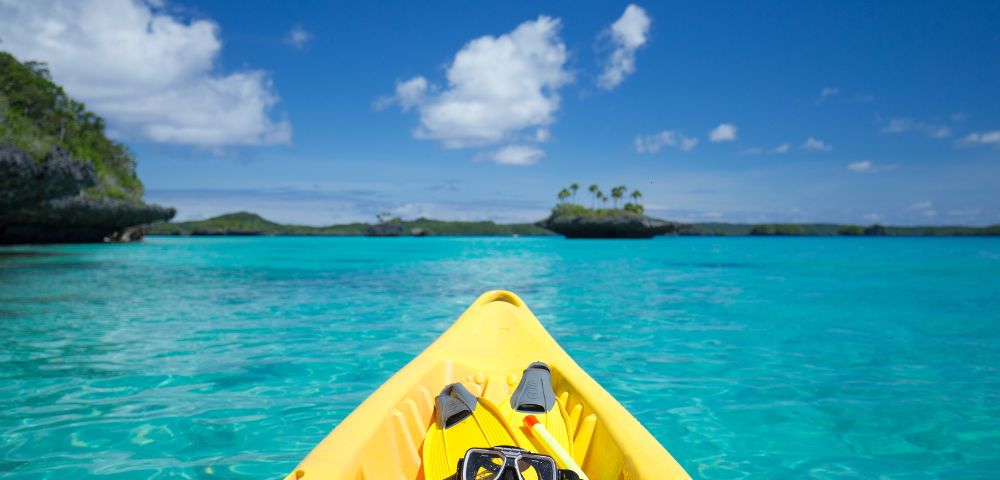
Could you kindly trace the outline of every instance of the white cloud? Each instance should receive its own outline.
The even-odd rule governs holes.
[[[638,153],[654,153],[658,152],[664,147],[674,147],[686,152],[691,150],[698,144],[698,139],[693,137],[688,137],[676,131],[670,130],[666,130],[655,134],[636,136],[634,143]]]
[[[896,169],[898,165],[891,165],[877,164],[871,161],[866,160],[864,161],[859,161],[851,163],[847,165],[848,170],[857,173],[871,173],[892,171]]]
[[[921,210],[929,209],[933,207],[933,203],[929,200],[920,201],[915,203],[910,206],[910,209]]]
[[[287,120],[274,121],[269,114],[278,100],[268,75],[264,71],[249,70],[226,74],[219,72],[216,62],[222,48],[217,24],[209,20],[184,21],[148,4],[127,0],[47,0],[28,2],[0,1],[0,30],[3,41],[2,47],[23,61],[34,60],[47,63],[55,80],[64,86],[69,94],[85,102],[88,107],[109,120],[110,131],[120,136],[148,139],[155,142],[205,146],[260,145],[286,143],[291,140],[291,126]]]
[[[857,161],[859,162],[854,162],[847,165],[848,169],[855,172],[868,172],[872,170],[874,166],[873,162],[869,161]]]
[[[820,92],[816,100],[816,104],[818,105],[824,102],[827,98],[839,95],[840,89],[836,87],[824,87]]]
[[[285,39],[286,44],[287,44],[298,50],[303,50],[312,39],[313,35],[298,24],[290,30]]]
[[[883,133],[901,133],[914,129],[915,123],[912,119],[903,117],[905,118],[892,118],[880,131]]]
[[[991,145],[1000,147],[1000,130],[993,130],[995,131],[983,132],[977,132],[971,133],[959,141],[960,144],[967,145]]]
[[[958,111],[958,112],[953,113],[948,117],[952,120],[958,122],[968,120],[969,116],[966,112],[962,111]]]
[[[554,123],[560,100],[558,89],[572,80],[571,74],[564,68],[567,58],[566,48],[558,35],[560,20],[541,15],[537,20],[524,22],[511,32],[498,37],[485,36],[472,40],[457,53],[447,71],[447,86],[440,93],[422,77],[416,77],[398,84],[395,99],[404,108],[416,107],[420,115],[420,124],[414,131],[414,137],[439,141],[445,148],[463,148],[484,146],[514,139],[522,130],[543,128]]]
[[[539,128],[535,133],[535,141],[542,143],[547,142],[551,137],[551,131],[547,128]]]
[[[737,128],[735,125],[727,123],[723,123],[719,125],[709,133],[709,140],[713,142],[724,142],[737,140]]]
[[[748,155],[761,155],[766,153],[769,154],[784,154],[791,150],[791,146],[789,143],[785,142],[781,144],[769,149],[761,148],[763,147],[754,147],[748,148],[741,153]]]
[[[539,162],[545,155],[544,151],[534,146],[517,144],[515,145],[509,145],[489,154],[487,157],[502,165],[515,165],[519,166],[532,165]]]
[[[801,148],[806,150],[815,151],[832,151],[832,146],[828,144],[821,140],[811,137],[810,137],[802,144]]]
[[[396,89],[396,98],[403,109],[406,110],[418,105],[423,101],[428,89],[428,82],[423,76],[418,76],[403,82],[397,82]]]
[[[946,126],[928,126],[925,131],[927,135],[931,138],[939,139],[951,137],[951,131],[950,127]]]
[[[626,8],[622,16],[611,25],[608,34],[614,48],[598,81],[598,86],[607,90],[613,89],[622,83],[626,77],[635,72],[635,56],[636,50],[644,45],[648,40],[651,21],[644,9],[631,3]]]
[[[928,137],[938,139],[951,137],[951,128],[945,125],[932,124],[916,121],[907,117],[891,118],[880,130],[881,133],[897,134],[912,131],[916,131],[926,134]]]

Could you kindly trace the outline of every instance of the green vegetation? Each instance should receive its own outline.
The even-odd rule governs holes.
[[[629,213],[639,215],[644,214],[644,208],[639,202],[643,194],[638,190],[634,190],[630,193],[625,185],[616,186],[611,189],[612,208],[595,208],[595,203],[599,201],[603,205],[607,204],[608,198],[597,184],[591,184],[588,189],[592,197],[590,209],[575,202],[576,193],[579,189],[579,184],[573,183],[568,188],[564,188],[557,193],[558,204],[553,210],[553,215],[574,215],[584,217],[601,217]],[[620,210],[617,204],[627,196],[633,200],[624,204]],[[566,199],[572,199],[569,203]]]
[[[106,137],[104,119],[87,110],[83,104],[72,99],[57,84],[53,83],[45,64],[36,62],[20,62],[7,52],[0,52],[0,144],[14,144],[38,162],[57,147],[65,149],[75,161],[92,164],[97,174],[99,183],[83,192],[90,198],[109,198],[134,202],[142,200],[143,188],[135,173],[135,157],[125,146]]]
[[[365,235],[370,225],[363,223],[344,224],[318,227],[280,224],[265,219],[254,213],[239,212],[218,216],[207,220],[157,224],[152,227],[148,234],[171,235],[305,235],[328,236],[358,236]],[[411,221],[404,221],[390,215],[379,214],[379,223],[401,223],[404,234],[421,233],[427,235],[551,235],[551,232],[531,224],[497,224],[491,221],[473,222],[456,222],[432,220],[423,218]]]
[[[748,233],[753,236],[795,236],[806,235],[805,231],[801,226],[794,224],[764,224],[760,225],[754,225]]]

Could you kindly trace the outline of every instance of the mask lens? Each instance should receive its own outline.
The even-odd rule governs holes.
[[[530,455],[523,455],[517,462],[518,468],[524,480],[556,480],[556,466],[552,458]]]
[[[480,451],[470,452],[467,460],[464,465],[463,480],[494,480],[498,479],[504,467],[505,459],[499,452]]]

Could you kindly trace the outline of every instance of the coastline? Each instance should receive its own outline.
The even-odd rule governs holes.
[[[371,226],[380,224],[356,223],[316,226],[290,225],[270,221],[249,212],[237,212],[199,221],[160,223],[149,226],[144,233],[150,236],[263,236],[382,237],[406,237],[443,236],[447,237],[514,236],[558,236],[557,233],[533,224],[501,224],[490,221],[477,222],[437,220],[422,218],[409,221],[398,221],[394,235],[370,234]],[[824,223],[800,224],[749,224],[712,222],[707,223],[680,224],[676,230],[660,236],[751,237],[766,236],[801,237],[870,237],[875,236],[898,237],[977,237],[1000,236],[1000,225],[980,227],[962,226],[873,226],[863,227],[855,225]]]

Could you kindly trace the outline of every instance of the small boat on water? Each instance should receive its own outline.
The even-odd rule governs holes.
[[[492,291],[480,296],[444,334],[367,398],[303,459],[285,480],[310,479],[414,479],[421,480],[522,478],[526,480],[585,478],[592,480],[633,479],[663,480],[691,478],[651,434],[557,344],[519,297],[507,291]],[[474,452],[491,452],[498,446],[497,467],[488,464],[476,473],[469,463]],[[526,458],[556,458],[560,475],[549,476],[543,465],[532,464],[501,445],[514,448]],[[538,423],[547,431],[545,440],[536,433]],[[562,457],[552,449],[560,450],[569,457]]]

